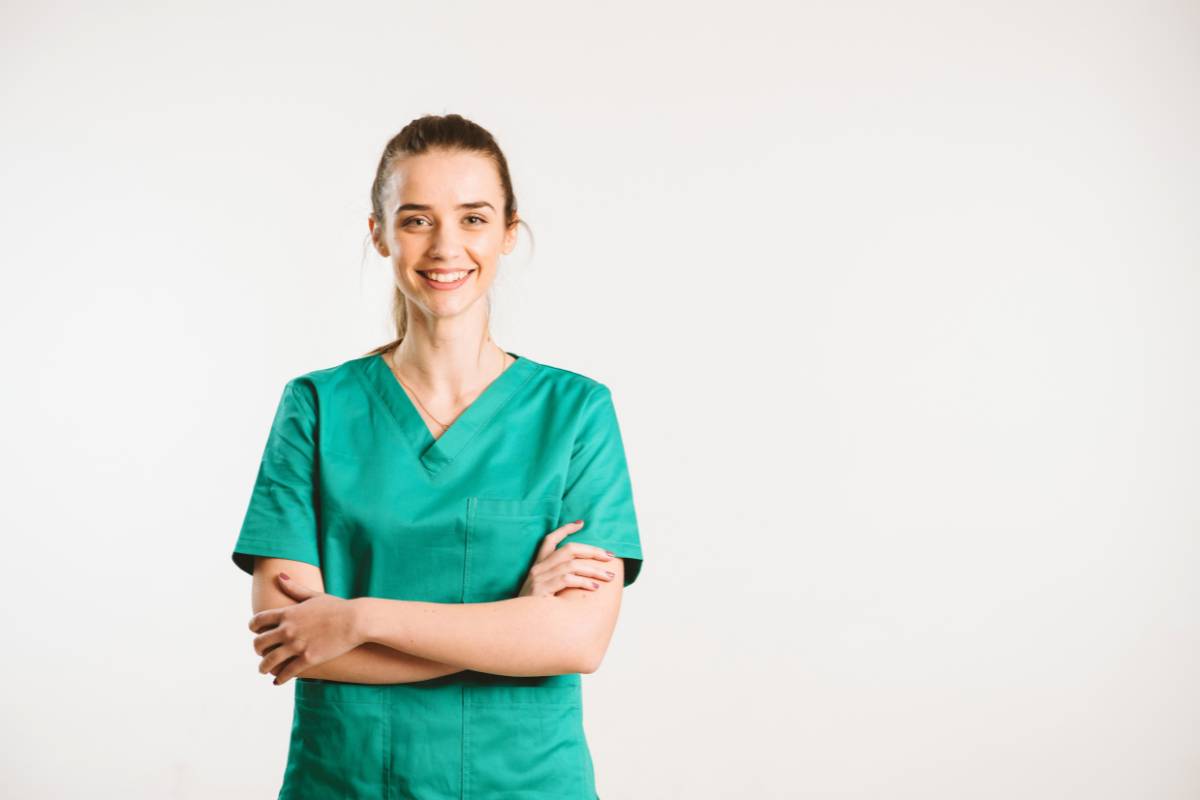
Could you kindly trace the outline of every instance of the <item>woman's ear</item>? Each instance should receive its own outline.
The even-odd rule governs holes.
[[[506,231],[502,249],[503,254],[507,255],[511,253],[515,246],[517,240],[517,236],[520,218],[516,217]]]
[[[389,252],[386,243],[382,242],[382,237],[377,233],[378,227],[373,215],[368,215],[368,225],[373,246],[380,255],[384,257],[389,257]]]

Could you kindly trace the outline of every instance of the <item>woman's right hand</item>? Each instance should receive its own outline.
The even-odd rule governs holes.
[[[562,526],[543,537],[535,561],[526,577],[518,596],[547,596],[554,595],[567,588],[582,588],[590,591],[599,587],[595,580],[610,581],[615,575],[600,562],[613,559],[604,548],[578,543],[569,543],[560,548],[556,547],[565,537],[582,529],[584,521],[580,520]]]

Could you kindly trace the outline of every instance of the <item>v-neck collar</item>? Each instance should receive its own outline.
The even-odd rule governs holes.
[[[510,353],[516,360],[491,382],[439,437],[434,437],[421,415],[385,360],[385,354],[368,355],[363,373],[368,383],[410,442],[421,464],[432,474],[447,466],[493,419],[500,410],[535,373],[536,363],[525,357]]]

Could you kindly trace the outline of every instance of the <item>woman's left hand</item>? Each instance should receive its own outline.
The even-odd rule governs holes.
[[[255,652],[264,656],[259,666],[260,674],[275,673],[274,685],[282,685],[302,671],[342,655],[365,641],[361,636],[354,604],[349,600],[315,590],[279,575],[276,583],[286,594],[300,602],[294,605],[260,611],[253,616],[249,624],[250,630],[260,634],[253,639]]]

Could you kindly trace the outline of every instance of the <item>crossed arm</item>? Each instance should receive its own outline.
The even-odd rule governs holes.
[[[538,676],[595,671],[604,656],[616,624],[624,583],[623,560],[615,557],[606,564],[616,575],[593,590],[568,588],[550,596],[524,596],[493,602],[464,604],[405,601],[371,597],[358,598],[367,641],[340,656],[300,672],[298,676],[351,683],[406,683],[423,681],[469,669],[487,673],[518,676]],[[252,592],[253,613],[296,603],[276,586],[276,574],[286,572],[292,579],[319,591],[326,591],[319,567],[293,560],[259,557],[255,564]]]

